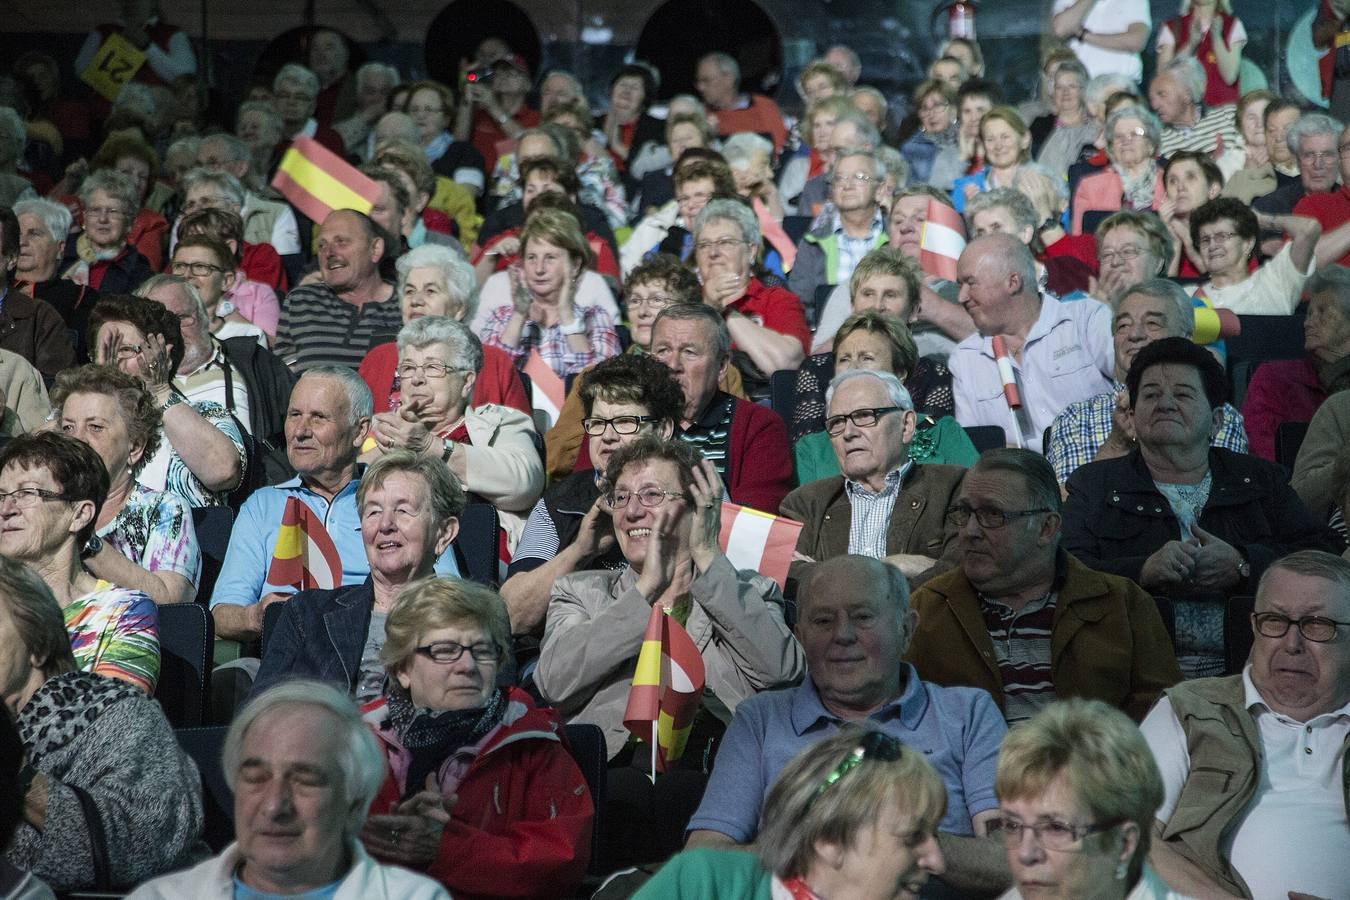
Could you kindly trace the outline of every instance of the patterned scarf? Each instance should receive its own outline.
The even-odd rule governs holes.
[[[94,248],[87,232],[80,232],[76,242],[76,252],[79,260],[71,265],[62,276],[79,284],[87,286],[89,282],[89,272],[92,265],[98,262],[115,259],[125,249],[125,245],[111,250],[98,251]]]
[[[439,711],[415,706],[407,692],[392,686],[385,692],[389,721],[411,758],[404,787],[404,800],[421,790],[429,773],[436,771],[440,764],[465,748],[478,742],[500,723],[506,707],[505,689],[495,691],[484,706],[465,710]]]
[[[1149,165],[1145,170],[1144,174],[1132,179],[1121,165],[1112,164],[1121,180],[1123,200],[1126,208],[1137,211],[1151,209],[1154,197],[1155,181],[1157,174],[1157,165]]]

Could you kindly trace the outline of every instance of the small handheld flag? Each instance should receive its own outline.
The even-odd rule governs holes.
[[[267,583],[279,586],[286,585],[293,586],[297,591],[311,589],[334,589],[341,586],[343,571],[340,557],[332,540],[321,520],[300,498],[292,496],[287,499],[271,563],[266,576]]]
[[[333,210],[351,209],[368,215],[380,194],[380,185],[312,138],[301,137],[293,140],[283,157],[271,184],[294,206],[316,223],[322,223]]]
[[[532,390],[532,404],[534,411],[545,419],[540,430],[546,430],[556,422],[565,400],[565,385],[563,380],[548,364],[536,350],[531,350],[523,368],[523,373],[530,378]]]
[[[659,604],[654,604],[651,611],[623,720],[625,727],[642,740],[651,742],[653,773],[662,772],[682,755],[700,703],[705,683],[704,664],[699,650],[683,627],[663,610]]]
[[[957,277],[957,262],[966,245],[964,224],[960,214],[946,204],[930,199],[928,204],[927,217],[921,229],[919,259],[920,267],[925,274],[955,281]]]
[[[754,570],[772,579],[783,589],[802,524],[786,517],[776,516],[748,507],[722,502],[719,543],[734,568]]]
[[[1007,347],[1004,337],[996,334],[992,339],[993,350],[1006,401],[1010,409],[1015,410],[1020,409],[1022,405],[1016,379],[1012,356]]]

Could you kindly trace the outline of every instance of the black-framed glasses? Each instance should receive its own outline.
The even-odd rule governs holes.
[[[187,274],[199,277],[206,277],[216,272],[225,272],[224,268],[210,263],[197,261],[190,262],[186,261],[173,261],[170,267],[172,274],[181,276]]]
[[[863,762],[870,759],[892,762],[900,759],[903,753],[903,745],[898,739],[879,731],[869,730],[862,735],[854,749],[828,774],[817,788],[814,796],[818,797]]]
[[[409,363],[400,364],[396,370],[402,381],[411,381],[414,377],[419,375],[429,380],[437,380],[446,378],[450,373],[468,371],[465,369],[451,366],[438,361],[432,361],[421,365]]]
[[[901,410],[899,406],[886,406],[888,407],[865,408],[858,409],[846,414],[839,414],[825,418],[825,428],[827,433],[832,436],[836,436],[843,432],[846,421],[850,421],[858,428],[874,427],[884,414]]]
[[[61,492],[35,488],[20,488],[13,491],[5,492],[0,492],[0,507],[7,500],[13,500],[15,507],[21,509],[31,508],[40,502],[55,501],[69,501],[75,499]]]
[[[1063,852],[1080,850],[1082,839],[1091,834],[1106,832],[1120,825],[1119,821],[1098,824],[1080,825],[1053,819],[1031,824],[1004,815],[997,821],[996,828],[1001,831],[1005,844],[1014,846],[1020,844],[1023,832],[1030,831],[1034,836],[1035,843],[1044,849]]]
[[[415,652],[439,664],[447,664],[459,661],[467,650],[475,662],[497,662],[500,658],[499,648],[493,644],[482,644],[465,645],[452,641],[445,640],[415,647]]]
[[[681,493],[667,491],[663,489],[654,487],[648,487],[635,492],[624,490],[615,490],[608,493],[605,497],[605,502],[612,510],[625,509],[632,498],[636,497],[641,506],[648,508],[660,507],[669,499],[683,499],[685,495]]]
[[[947,509],[946,518],[955,526],[964,527],[973,515],[980,526],[987,529],[996,529],[1004,527],[1012,519],[1052,512],[1050,508],[1039,508],[1017,511],[1006,511],[991,507],[974,508],[966,504],[957,504]]]
[[[1291,625],[1296,625],[1302,637],[1309,641],[1320,643],[1330,642],[1336,639],[1339,627],[1350,627],[1350,622],[1344,622],[1321,616],[1309,616],[1293,619],[1282,614],[1273,612],[1252,613],[1252,622],[1257,633],[1268,638],[1283,638]]]
[[[642,415],[623,415],[610,418],[588,417],[583,419],[583,429],[588,436],[601,436],[607,427],[612,427],[616,434],[627,435],[636,433],[643,425],[656,421],[655,417]]]

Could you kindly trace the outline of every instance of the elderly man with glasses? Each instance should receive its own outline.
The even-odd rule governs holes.
[[[1350,563],[1329,553],[1305,549],[1273,562],[1260,581],[1251,620],[1255,644],[1241,674],[1187,681],[1168,690],[1140,726],[1162,772],[1164,800],[1155,820],[1151,864],[1173,888],[1188,895],[1212,897],[1339,896],[1350,882],[1350,768]]]
[[[967,473],[948,516],[959,532],[960,566],[925,583],[913,596],[920,622],[907,656],[922,678],[941,684],[979,687],[989,691],[1011,725],[1023,721],[1059,698],[1076,697],[1100,700],[1123,709],[1138,721],[1165,688],[1177,683],[1181,676],[1165,627],[1152,598],[1130,580],[1090,569],[1061,548],[1060,488],[1050,464],[1038,453],[1012,448],[987,451]]]
[[[914,586],[957,564],[956,529],[945,522],[946,510],[953,504],[965,470],[960,466],[915,464],[908,453],[917,422],[911,397],[897,377],[888,372],[860,369],[837,374],[826,391],[826,428],[842,474],[807,483],[786,496],[780,512],[803,523],[789,577],[804,585],[820,562],[848,553],[880,559],[901,571]]]

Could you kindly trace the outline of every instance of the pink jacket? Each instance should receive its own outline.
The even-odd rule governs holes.
[[[1101,171],[1085,177],[1079,182],[1072,199],[1072,210],[1073,216],[1071,233],[1075,235],[1082,234],[1082,221],[1085,213],[1091,211],[1118,211],[1122,208],[1123,186],[1120,177],[1112,166]],[[1160,167],[1154,185],[1154,195],[1151,208],[1156,210],[1166,198],[1164,180]]]

